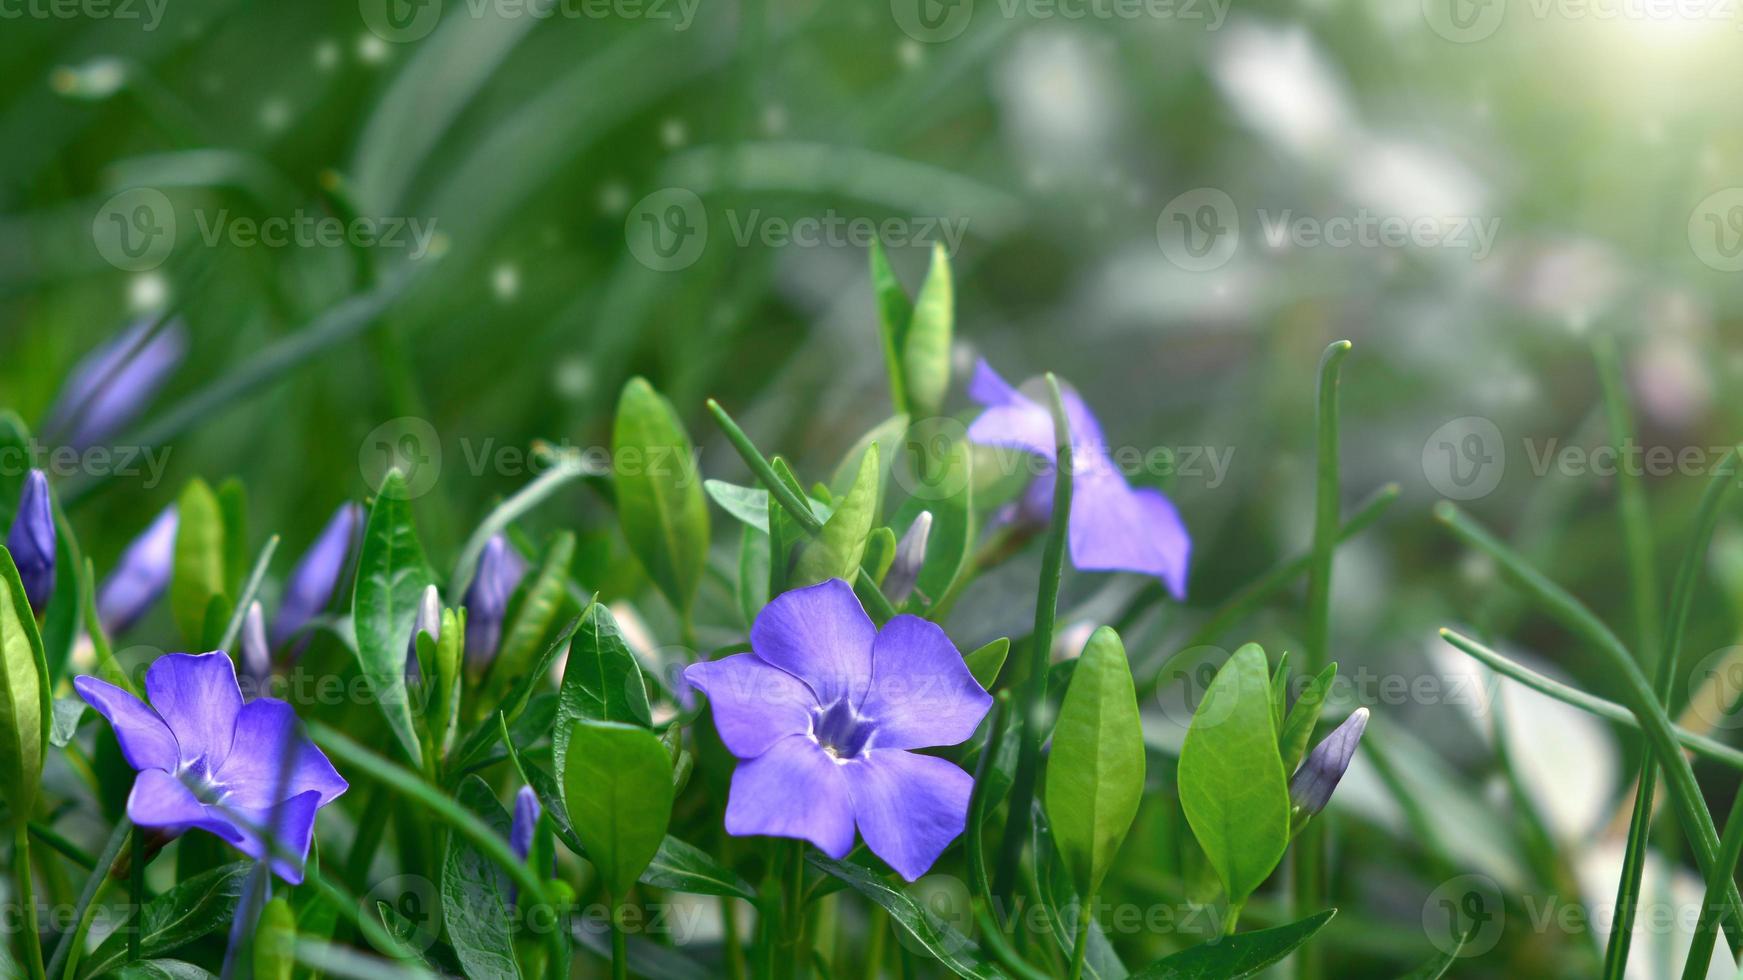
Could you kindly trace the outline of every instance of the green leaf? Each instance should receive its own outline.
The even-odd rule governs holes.
[[[12,465],[0,466],[0,529],[9,529],[12,525],[29,471],[28,461],[32,460],[30,431],[23,421],[12,409],[0,410],[0,459],[19,461]]]
[[[1440,980],[1460,957],[1472,934],[1467,932],[1456,937],[1453,948],[1439,953],[1414,970],[1400,978],[1400,980]]]
[[[966,655],[964,659],[971,673],[982,687],[990,691],[996,681],[1009,652],[1010,642],[1009,638],[1001,637],[990,642]]]
[[[1106,625],[1093,633],[1074,671],[1054,728],[1044,799],[1052,833],[1079,895],[1093,898],[1133,822],[1143,795],[1145,762],[1141,722],[1130,667],[1119,635]]]
[[[1283,959],[1313,937],[1336,913],[1336,909],[1327,909],[1301,920],[1282,926],[1221,937],[1166,957],[1134,975],[1132,980],[1240,980],[1254,975]]]
[[[567,812],[574,830],[612,897],[623,897],[654,858],[665,836],[673,805],[672,764],[664,744],[649,730],[634,725],[584,719],[574,724],[569,741],[571,751],[562,781]]]
[[[652,861],[639,878],[642,883],[656,887],[680,892],[742,898],[748,901],[756,901],[758,897],[754,889],[735,873],[721,865],[708,853],[669,834],[663,840]]]
[[[688,611],[705,569],[709,538],[709,520],[692,444],[672,406],[639,376],[626,383],[619,400],[613,435],[614,482],[619,523],[631,548],[651,578],[678,610]]]
[[[271,900],[262,908],[254,941],[254,980],[291,980],[295,964],[295,947],[297,940],[295,915],[286,897],[282,895]]]
[[[248,548],[246,491],[239,478],[230,477],[218,486],[217,493],[224,530],[224,566],[227,577],[225,581],[225,594],[237,595],[242,585],[242,578],[250,566]]]
[[[857,477],[866,453],[872,446],[887,447],[899,445],[902,437],[909,427],[909,417],[904,414],[897,414],[879,423],[861,435],[840,460],[833,471],[828,482],[831,498],[846,496]],[[878,480],[879,508],[887,492],[893,463],[896,458],[895,453],[882,453],[880,460]],[[827,515],[820,515],[820,519],[827,519]]]
[[[1279,658],[1278,663],[1271,676],[1271,697],[1274,725],[1280,737],[1283,730],[1288,707],[1288,693],[1291,677],[1289,663],[1290,655],[1288,651],[1284,651]]]
[[[916,297],[912,314],[901,343],[902,371],[908,401],[907,410],[915,419],[936,416],[941,410],[950,379],[950,362],[953,326],[953,288],[949,256],[941,244],[935,243],[928,273]]]
[[[807,857],[812,865],[843,882],[861,895],[885,909],[893,923],[921,945],[934,959],[958,976],[972,980],[992,980],[1003,977],[1003,973],[981,959],[975,943],[942,919],[928,907],[917,902],[870,871],[858,865],[834,860],[814,852]]]
[[[708,496],[730,515],[748,526],[766,534],[769,530],[769,517],[771,502],[768,491],[762,488],[746,487],[714,479],[704,480],[704,486]],[[826,521],[834,510],[829,504],[813,499],[800,492],[800,497],[806,501],[819,522]]]
[[[173,951],[230,925],[245,882],[254,867],[254,861],[238,861],[211,870],[184,881],[146,904],[139,917],[139,956],[151,958]],[[117,968],[129,959],[127,929],[123,928],[110,935],[80,968],[80,977],[95,977]]]
[[[75,736],[78,728],[87,713],[88,707],[78,695],[53,699],[50,738],[50,744],[58,749],[70,743]]]
[[[1086,904],[1069,880],[1069,869],[1057,859],[1058,852],[1046,813],[1036,812],[1033,823],[1033,853],[1038,856],[1037,881],[1047,926],[1061,950],[1069,955],[1074,948],[1079,922],[1078,917]],[[1124,980],[1129,973],[1094,915],[1090,919],[1083,976],[1094,980]]]
[[[534,692],[549,672],[557,657],[567,647],[582,619],[578,616],[569,621],[546,648],[533,669],[529,671],[496,708],[512,726],[524,713],[531,714],[529,708]],[[500,732],[500,727],[494,718],[484,720],[468,737],[454,757],[453,771],[463,771],[478,761],[493,745]]]
[[[421,769],[422,754],[405,679],[406,663],[421,595],[433,581],[412,518],[403,475],[396,470],[386,476],[368,517],[360,554],[353,610],[359,665],[388,722],[410,759]]]
[[[901,353],[912,312],[912,304],[890,265],[880,242],[874,239],[870,249],[871,278],[877,304],[880,339],[891,389],[892,402],[901,413],[909,411],[909,401],[906,391]]]
[[[1279,740],[1280,753],[1285,774],[1293,773],[1299,766],[1307,751],[1310,740],[1337,672],[1337,664],[1328,664],[1303,691],[1284,722]]]
[[[215,976],[205,969],[183,961],[171,959],[138,960],[122,967],[113,975],[121,980],[209,980]]]
[[[896,536],[891,528],[884,526],[874,529],[868,537],[865,552],[862,558],[863,565],[870,578],[867,584],[874,587],[881,586],[894,560],[897,544]]]
[[[1239,906],[1270,874],[1283,855],[1289,836],[1289,797],[1271,712],[1270,675],[1264,651],[1253,643],[1239,648],[1214,678],[1193,718],[1181,750],[1178,771],[1179,796],[1189,824],[1225,889],[1230,903]]]
[[[447,937],[467,976],[483,978],[519,978],[521,974],[515,954],[507,896],[511,887],[504,873],[474,847],[462,839],[450,838],[443,863],[441,899]],[[484,781],[475,775],[462,782],[457,796],[460,804],[506,838],[512,822]]]
[[[203,648],[208,613],[213,599],[226,595],[226,547],[223,515],[218,497],[203,480],[196,478],[185,487],[178,500],[178,514],[173,576],[170,591],[171,612],[183,639],[194,648]]]
[[[571,644],[560,689],[557,720],[552,732],[553,763],[559,785],[566,785],[567,761],[574,722],[582,720],[607,721],[649,727],[653,723],[643,675],[608,607],[596,602],[588,607]]]
[[[914,492],[893,523],[906,528],[922,510],[931,511],[933,519],[924,559],[908,609],[916,612],[934,606],[956,590],[973,569],[973,554],[978,532],[974,511],[972,448],[965,440],[952,440],[943,452],[934,452],[924,444],[910,443],[907,464],[911,469],[908,486]]]
[[[802,551],[790,585],[795,588],[812,585],[834,578],[853,582],[857,576],[867,540],[876,517],[878,492],[879,452],[874,443],[861,459],[859,471],[849,491],[823,526],[819,535],[805,546]]]
[[[573,533],[564,531],[554,536],[537,569],[518,590],[509,609],[497,655],[489,664],[481,691],[475,700],[473,714],[477,716],[493,713],[507,692],[525,677],[568,600],[568,585],[577,541]]]
[[[6,549],[0,546],[0,784],[5,786],[5,802],[9,818],[20,823],[30,818],[38,788],[49,742],[53,712],[44,652],[35,621],[13,559]]]
[[[56,531],[56,558],[54,587],[48,607],[44,612],[41,633],[51,687],[63,676],[79,634],[83,605],[85,561],[70,524],[65,517],[58,500],[51,493],[51,505]]]

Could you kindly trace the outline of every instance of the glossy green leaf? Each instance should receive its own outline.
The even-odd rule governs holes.
[[[1464,949],[1471,937],[1471,933],[1467,932],[1457,936],[1452,949],[1440,952],[1414,970],[1400,978],[1400,980],[1440,980],[1463,954]]]
[[[497,706],[497,710],[513,726],[526,715],[530,715],[534,693],[578,629],[581,621],[580,617],[574,617],[547,646],[535,665]],[[493,717],[478,725],[454,755],[454,769],[463,771],[483,758],[499,736],[500,729]],[[547,721],[555,714],[546,716]]]
[[[237,861],[211,870],[181,882],[169,891],[149,901],[139,916],[139,955],[148,958],[157,957],[178,949],[230,925],[244,885],[254,866],[252,861]],[[128,960],[128,930],[122,928],[107,938],[80,968],[80,977],[95,977],[117,968]]]
[[[584,719],[572,726],[563,784],[566,809],[575,833],[612,896],[623,897],[655,857],[665,836],[673,805],[672,766],[666,748],[652,732],[636,725]]]
[[[640,882],[659,888],[688,893],[735,897],[755,902],[758,896],[753,888],[735,873],[722,865],[706,852],[669,834],[663,840],[653,859],[640,877]]]
[[[1329,664],[1304,689],[1286,717],[1279,739],[1280,753],[1285,773],[1293,773],[1299,766],[1307,751],[1310,740],[1337,672],[1337,664]]]
[[[903,376],[908,402],[907,409],[916,419],[940,414],[950,380],[950,363],[954,313],[953,286],[949,255],[940,243],[935,243],[928,273],[916,297],[910,321],[902,339],[901,349]]]
[[[870,249],[871,280],[877,305],[880,342],[891,389],[892,402],[899,411],[907,412],[910,404],[906,391],[901,351],[912,313],[912,304],[890,265],[881,243],[874,239]]]
[[[510,604],[496,657],[490,663],[472,714],[479,717],[494,712],[507,693],[523,679],[536,662],[538,653],[545,648],[546,638],[559,621],[568,599],[568,587],[576,544],[574,533],[563,531],[554,536],[535,571],[526,578]]]
[[[588,607],[572,640],[559,692],[558,715],[552,732],[553,760],[559,785],[566,785],[565,777],[574,722],[585,720],[607,721],[649,727],[653,723],[643,675],[608,607],[596,602]]]
[[[508,898],[511,886],[505,874],[475,847],[459,838],[450,838],[442,866],[441,904],[447,937],[468,978],[519,978],[521,974],[515,953]],[[458,802],[502,836],[508,837],[511,820],[484,781],[473,775],[459,785]]]
[[[211,980],[215,975],[203,968],[180,960],[168,959],[147,959],[124,965],[113,974],[119,980]]]
[[[853,582],[857,577],[867,540],[877,516],[879,450],[874,443],[861,460],[859,471],[850,489],[823,526],[819,535],[804,546],[790,584],[794,588],[812,585],[834,578]]]
[[[873,585],[881,585],[893,562],[897,545],[897,539],[891,527],[883,526],[874,529],[868,537],[865,552],[862,558],[862,563]]]
[[[31,436],[28,427],[16,413],[9,409],[0,409],[0,459],[18,462],[0,467],[0,530],[9,529],[12,525],[30,467],[25,464],[33,458],[31,451]]]
[[[971,673],[982,687],[990,691],[995,683],[1009,652],[1011,642],[1008,638],[1000,637],[965,655],[965,661]]]
[[[1240,980],[1254,975],[1285,958],[1312,938],[1336,913],[1336,909],[1327,909],[1301,920],[1282,926],[1224,936],[1174,954],[1133,975],[1133,980]]]
[[[85,565],[85,559],[72,528],[62,512],[59,500],[51,494],[51,506],[56,527],[56,552],[55,581],[48,608],[44,611],[41,635],[52,688],[63,676],[81,628]]]
[[[1061,860],[1045,813],[1035,813],[1033,823],[1033,853],[1038,855],[1037,882],[1047,926],[1062,953],[1070,955],[1075,947],[1080,912],[1085,904],[1070,880],[1070,871]],[[1092,980],[1124,980],[1129,973],[1097,920],[1093,916],[1089,922],[1083,975]]]
[[[905,933],[943,966],[959,977],[984,980],[1003,977],[1003,973],[982,959],[976,944],[927,907],[865,868],[848,862],[833,860],[813,851],[808,859],[813,866],[845,883],[849,887],[888,912],[892,923]]]
[[[646,569],[651,579],[678,609],[688,610],[705,569],[709,538],[709,519],[692,444],[672,406],[642,378],[632,378],[625,386],[619,399],[613,434],[614,485],[619,522],[631,549]]]
[[[746,487],[714,479],[703,481],[708,496],[730,515],[748,526],[767,534],[769,529],[770,496],[767,490],[759,487]],[[819,521],[826,521],[834,510],[830,505],[800,493]]]
[[[1285,650],[1280,656],[1271,678],[1271,701],[1275,728],[1281,737],[1288,708],[1288,702],[1291,674],[1289,662],[1290,654]]]
[[[1087,897],[1095,895],[1135,818],[1143,795],[1145,764],[1142,729],[1130,667],[1118,633],[1105,625],[1093,633],[1077,663],[1055,724],[1048,766],[1044,800],[1053,835],[1078,894]]]
[[[1178,772],[1179,796],[1189,824],[1233,904],[1239,905],[1269,876],[1281,858],[1289,837],[1289,797],[1272,716],[1270,674],[1263,649],[1250,643],[1237,650],[1212,681],[1194,715],[1181,750]]]
[[[857,477],[865,455],[873,446],[888,447],[899,445],[902,437],[909,427],[909,417],[904,414],[897,414],[879,423],[861,435],[842,457],[832,472],[827,484],[832,498],[843,497],[849,492]],[[887,494],[895,452],[880,452],[878,479],[879,509]]]
[[[359,665],[388,722],[409,757],[421,768],[422,756],[405,679],[407,657],[420,599],[433,580],[413,521],[403,475],[396,470],[388,474],[369,513],[360,552],[353,611]]]
[[[894,522],[896,526],[906,528],[922,509],[933,515],[926,551],[913,595],[907,605],[909,611],[920,612],[929,609],[951,594],[972,570],[978,529],[974,511],[973,447],[958,438],[942,450],[926,445],[910,445],[903,465],[910,467],[908,482],[913,494]],[[942,435],[933,434],[931,440],[943,439]]]
[[[4,785],[7,819],[20,822],[29,818],[34,804],[49,743],[53,713],[44,652],[35,621],[13,559],[5,548],[0,546],[0,785]]]
[[[295,947],[297,940],[295,915],[287,898],[281,895],[266,903],[260,914],[253,950],[254,980],[291,980],[295,964]]]
[[[170,605],[173,618],[184,640],[195,649],[202,648],[209,609],[214,598],[225,596],[227,579],[225,530],[222,510],[218,497],[204,481],[196,478],[185,487],[178,500],[178,513],[173,576],[170,588]]]

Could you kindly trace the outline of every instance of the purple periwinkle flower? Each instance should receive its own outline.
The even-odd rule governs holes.
[[[1110,456],[1099,423],[1075,390],[1062,391],[1073,452],[1073,481],[1069,529],[1070,558],[1077,569],[1096,571],[1129,571],[1158,577],[1178,600],[1185,597],[1191,539],[1173,503],[1156,488],[1132,488]],[[1050,409],[1013,388],[982,359],[969,385],[969,395],[987,408],[968,428],[969,438],[976,443],[1024,450],[1050,460],[1055,458],[1055,441]],[[1038,518],[1050,507],[1056,477],[1050,468],[1033,481],[1018,512],[1027,517]]]
[[[127,547],[118,566],[103,582],[97,596],[98,615],[104,630],[112,636],[125,631],[140,619],[167,589],[172,574],[178,521],[176,507],[172,505],[159,514],[148,528]]]
[[[294,634],[327,608],[337,590],[362,524],[363,512],[358,503],[347,501],[336,510],[323,530],[292,571],[271,632],[271,643],[274,648],[281,646]]]
[[[1360,741],[1369,717],[1369,709],[1362,707],[1356,710],[1313,749],[1292,777],[1289,788],[1292,805],[1300,811],[1301,816],[1309,817],[1323,810],[1348,767]]]
[[[46,475],[40,470],[32,469],[27,476],[17,511],[6,540],[6,546],[15,564],[32,610],[39,614],[46,608],[54,590],[57,535]]]
[[[127,803],[127,815],[135,824],[176,836],[194,827],[213,833],[254,859],[269,860],[273,871],[290,884],[301,883],[317,811],[349,788],[322,751],[304,736],[289,703],[264,697],[244,703],[231,660],[222,652],[196,655],[174,653],[161,656],[149,668],[145,682],[149,705],[121,688],[87,675],[74,679],[78,694],[111,723],[125,759],[138,773]],[[269,832],[278,846],[268,846]]]
[[[73,447],[81,449],[104,442],[136,418],[182,361],[187,349],[187,331],[180,319],[171,321],[147,338],[155,320],[148,318],[136,321],[120,334],[96,349],[74,366],[49,415],[48,429]]]
[[[912,615],[899,615],[878,630],[846,582],[836,579],[778,595],[760,612],[751,629],[752,652],[689,666],[684,677],[708,696],[721,740],[740,761],[733,775],[724,826],[734,836],[763,835],[805,839],[838,860],[852,849],[856,824],[868,847],[910,882],[920,878],[964,828],[973,779],[951,761],[909,750],[960,743],[972,735],[993,701],[969,673],[959,651],[937,625]]]
[[[497,534],[488,541],[480,557],[476,572],[463,600],[466,611],[465,657],[468,671],[475,676],[481,675],[497,653],[509,601],[527,570],[527,563],[511,546],[505,536]]]
[[[906,601],[913,592],[923,565],[933,519],[930,511],[922,511],[916,518],[897,544],[895,555],[883,583],[886,594],[891,601],[898,604]]]

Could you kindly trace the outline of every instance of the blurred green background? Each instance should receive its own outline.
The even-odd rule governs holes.
[[[118,444],[170,450],[162,481],[85,472],[56,482],[100,571],[191,475],[243,477],[259,537],[277,530],[299,551],[340,500],[365,496],[373,432],[395,418],[427,419],[442,449],[441,480],[417,504],[431,554],[448,557],[491,503],[530,475],[485,457],[499,447],[606,445],[616,391],[639,372],[674,400],[702,447],[705,475],[747,479],[701,407],[718,397],[759,441],[819,480],[859,435],[889,414],[862,231],[875,226],[911,290],[935,240],[954,254],[959,381],[980,355],[1013,380],[1051,369],[1083,390],[1115,445],[1182,450],[1180,471],[1139,477],[1168,485],[1196,539],[1189,606],[1147,616],[1131,636],[1134,663],[1153,666],[1238,586],[1305,546],[1310,535],[1314,364],[1327,341],[1353,339],[1342,392],[1345,507],[1394,481],[1402,502],[1338,556],[1333,631],[1344,673],[1451,683],[1467,668],[1434,638],[1438,626],[1471,623],[1608,697],[1616,685],[1435,526],[1428,506],[1452,494],[1633,637],[1611,474],[1539,460],[1606,442],[1592,338],[1614,337],[1644,447],[1700,448],[1702,460],[1643,473],[1662,591],[1716,452],[1743,433],[1735,386],[1743,217],[1737,12],[1728,4],[1523,0],[1311,0],[1304,2],[1033,0],[567,3],[543,18],[508,0],[0,3],[0,402],[38,424],[75,361],[139,316],[183,316],[190,356]],[[1355,689],[1456,864],[1508,892],[1509,929],[1471,969],[1581,976],[1603,936],[1531,924],[1527,899],[1609,902],[1635,740],[1516,691],[1472,705],[1413,692],[1392,698],[1377,679]],[[1438,868],[1366,762],[1341,796],[1334,956],[1377,975],[1420,961]],[[1679,709],[1735,641],[1743,587],[1729,518],[1712,575],[1700,586]],[[1034,555],[965,596],[951,629],[964,648],[1029,617]],[[400,245],[250,244],[233,231],[254,221],[355,215],[399,228]],[[588,529],[596,558],[622,548],[599,498],[576,492],[534,520]],[[1067,583],[1071,621],[1105,619],[1140,582],[1079,574]],[[116,257],[112,222],[137,216],[177,226],[156,263]],[[1221,640],[1299,646],[1299,603],[1290,598]],[[1676,833],[1666,835],[1660,883],[1689,885]],[[1183,465],[1204,449],[1229,461],[1221,475]],[[1345,223],[1394,236],[1335,244]],[[1728,781],[1703,769],[1722,808]],[[801,241],[810,218],[832,234]]]

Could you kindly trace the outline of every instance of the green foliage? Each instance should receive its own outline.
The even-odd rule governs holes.
[[[53,714],[46,661],[37,627],[12,557],[4,547],[0,547],[0,781],[6,786],[4,816],[8,824],[21,823],[31,816],[48,748]]]
[[[1335,915],[1337,911],[1328,909],[1291,924],[1223,937],[1192,947],[1170,956],[1133,975],[1133,980],[1239,980],[1256,975],[1282,960],[1317,934]]]
[[[654,734],[642,727],[617,722],[583,719],[572,726],[563,785],[566,810],[575,833],[611,895],[621,898],[652,862],[665,836],[673,805],[672,764],[666,749]]]
[[[832,578],[839,578],[851,582],[856,578],[865,550],[867,540],[877,516],[879,459],[878,447],[874,442],[866,451],[850,489],[836,506],[817,537],[804,546],[790,584],[794,588],[816,584]]]
[[[174,569],[170,590],[170,604],[173,616],[185,642],[195,649],[205,650],[209,623],[229,617],[226,531],[222,506],[218,497],[204,480],[196,478],[188,483],[178,499],[178,517]]]
[[[421,767],[423,757],[416,730],[406,678],[406,663],[420,599],[433,580],[412,518],[403,475],[397,470],[388,473],[369,513],[362,539],[353,612],[357,638],[357,657],[362,675],[368,680],[389,725],[410,759]]]
[[[1050,828],[1079,896],[1095,896],[1137,814],[1144,790],[1145,758],[1141,725],[1129,663],[1118,633],[1104,625],[1091,636],[1076,667],[1055,724],[1044,798]]]
[[[656,585],[679,610],[689,610],[706,563],[709,534],[709,520],[693,446],[674,408],[643,379],[634,377],[626,384],[619,399],[612,441],[616,503],[619,523],[632,550]]]
[[[442,917],[449,940],[468,977],[515,978],[522,976],[516,956],[509,912],[509,884],[506,876],[469,842],[451,838],[444,856],[441,887]],[[472,776],[460,784],[457,801],[503,837],[508,835],[510,819],[483,780]]]

